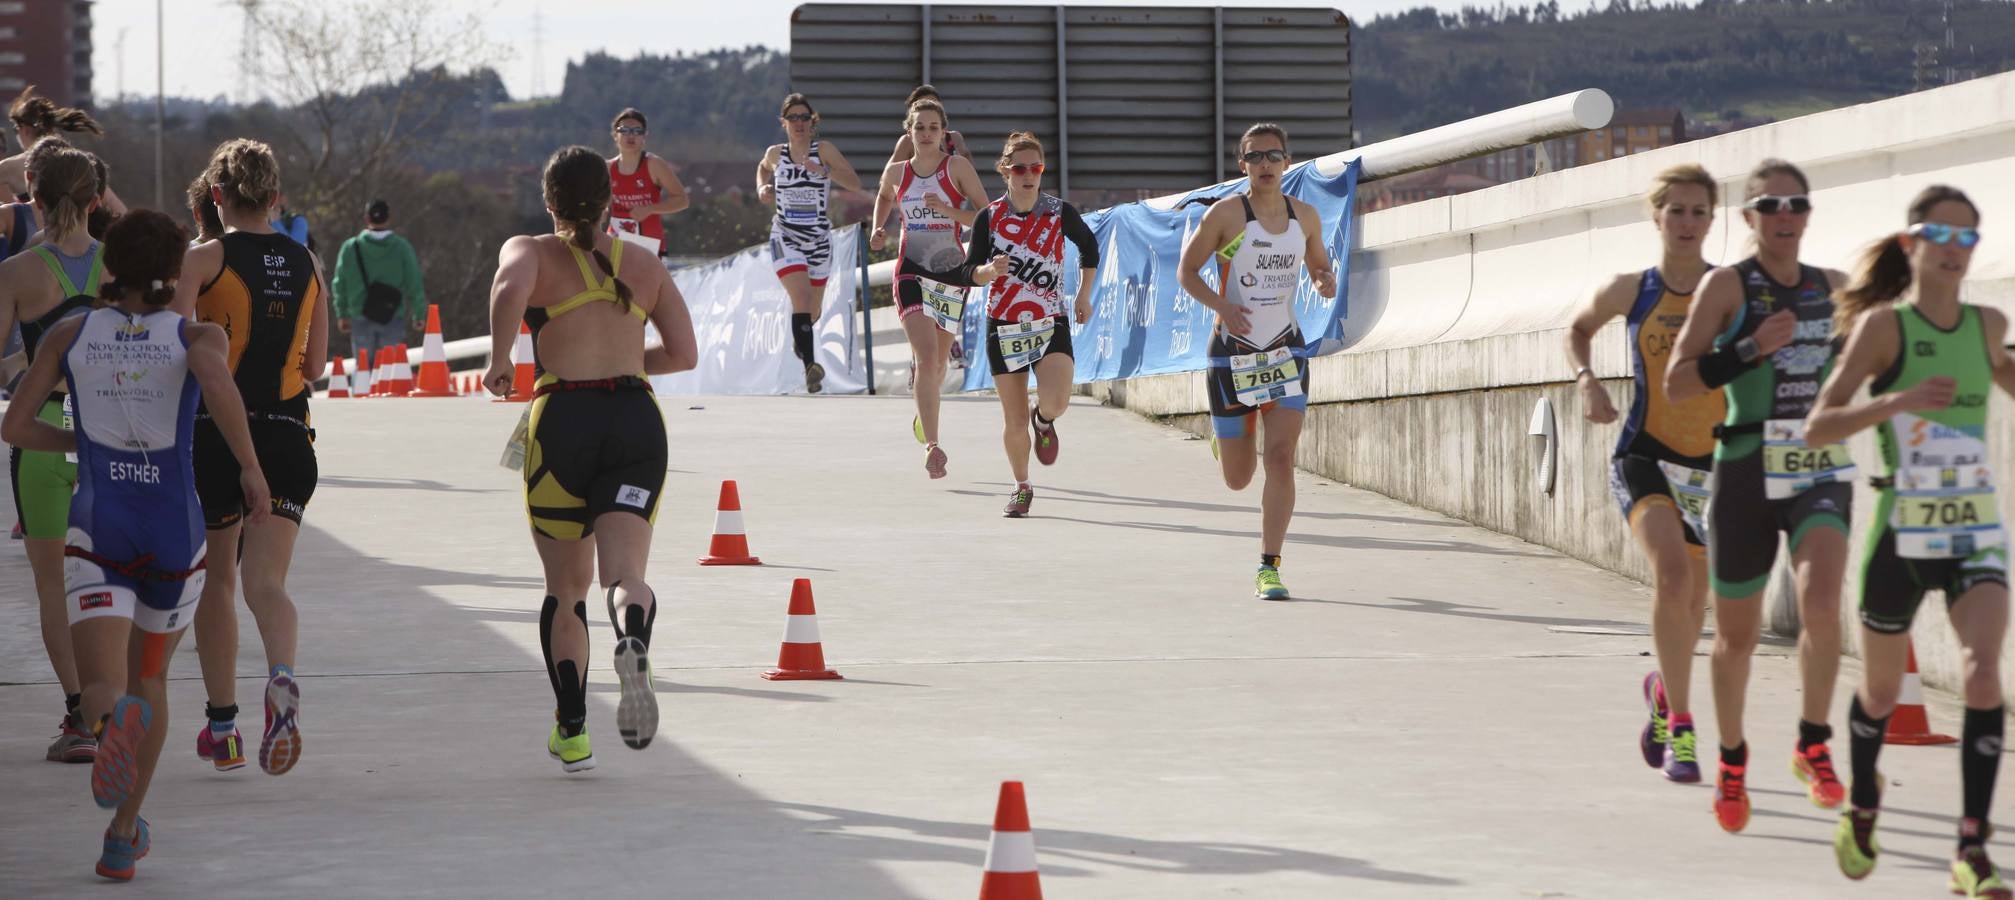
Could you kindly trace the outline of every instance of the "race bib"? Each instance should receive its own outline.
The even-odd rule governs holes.
[[[1850,481],[1857,472],[1846,445],[1838,443],[1812,448],[1804,444],[1804,421],[1797,419],[1772,419],[1764,423],[1762,451],[1764,464],[1766,498],[1773,500],[1790,499],[1817,485]]]
[[[1895,472],[1893,505],[1889,524],[1895,532],[1897,555],[1913,559],[1964,559],[1983,549],[2003,546],[2006,532],[2001,523],[1991,469],[1983,463],[1970,466],[1902,466]]]
[[[921,289],[926,311],[941,330],[953,335],[962,334],[966,290],[941,282],[919,277],[917,281]]]
[[[1665,476],[1672,496],[1684,522],[1692,528],[1696,534],[1704,539],[1706,535],[1706,509],[1710,498],[1709,479],[1711,472],[1661,460],[1657,464]]]
[[[62,403],[62,429],[75,431],[75,424],[73,400],[70,394],[65,393]],[[75,451],[65,453],[65,458],[68,463],[75,464],[79,462],[78,456]]]
[[[522,470],[527,456],[529,435],[529,422],[531,407],[527,405],[506,444],[499,465],[514,470]]]
[[[822,190],[814,188],[794,187],[781,190],[777,196],[778,207],[782,216],[786,221],[797,223],[810,223],[818,221],[823,215],[820,202]]]
[[[1230,358],[1231,376],[1235,398],[1243,405],[1255,407],[1284,398],[1302,395],[1300,364],[1291,347],[1257,353],[1234,355]]]
[[[1028,367],[1044,355],[1055,333],[1056,318],[1051,316],[1020,324],[1001,324],[996,327],[996,339],[1000,354],[1008,371],[1015,372]]]
[[[610,221],[610,232],[615,236],[644,248],[654,256],[658,253],[660,240],[642,235],[639,223],[631,218],[612,217]]]

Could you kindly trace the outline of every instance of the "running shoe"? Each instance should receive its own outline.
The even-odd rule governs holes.
[[[1834,845],[1840,870],[1848,879],[1861,880],[1872,872],[1876,865],[1879,849],[1874,835],[1878,810],[1853,808],[1841,814],[1834,838]]]
[[[1255,575],[1255,595],[1260,600],[1282,601],[1290,599],[1288,589],[1283,585],[1277,567],[1261,565]]]
[[[197,743],[197,755],[201,758],[212,762],[217,771],[231,771],[244,767],[246,762],[242,747],[243,743],[242,734],[235,725],[221,736],[206,723],[201,726]]]
[[[270,679],[266,689],[265,706],[266,725],[259,755],[260,767],[270,775],[278,776],[290,771],[297,762],[302,750],[302,740],[298,726],[298,712],[300,697],[298,685],[291,675],[281,671]]]
[[[823,366],[815,362],[805,364],[804,372],[807,392],[811,394],[816,394],[822,392],[822,383],[825,373]]]
[[[648,648],[640,638],[627,636],[619,639],[615,651],[615,667],[622,688],[617,712],[619,735],[625,744],[633,749],[644,749],[653,739],[659,723],[659,708],[655,697],[652,671],[648,656]]]
[[[1741,832],[1750,820],[1751,804],[1745,785],[1745,766],[1730,766],[1724,762],[1719,765],[1716,796],[1713,805],[1713,810],[1720,826],[1729,833]]]
[[[966,362],[963,348],[962,341],[956,341],[951,345],[950,352],[950,365],[955,368],[962,369],[966,368]]]
[[[1032,486],[1022,485],[1015,489],[1004,510],[1004,516],[1011,518],[1024,518],[1029,513],[1033,498]]]
[[[100,726],[98,745],[91,776],[91,787],[94,800],[99,807],[109,809],[119,806],[128,798],[134,786],[137,773],[137,752],[152,719],[151,707],[144,699],[126,694],[116,702],[111,713]]]
[[[1662,770],[1664,777],[1675,783],[1698,783],[1702,777],[1697,758],[1697,738],[1694,727],[1690,724],[1682,724],[1671,727],[1670,740],[1665,749]]]
[[[585,728],[581,732],[570,738],[562,737],[560,727],[556,724],[549,736],[547,751],[550,757],[561,762],[564,772],[575,773],[592,769],[597,765],[591,750],[589,735]]]
[[[921,425],[920,417],[913,417],[913,435],[917,443],[924,444],[928,443],[923,429]]]
[[[94,761],[97,751],[97,741],[93,735],[79,726],[77,719],[73,716],[66,715],[61,723],[59,733],[48,747],[45,755],[47,760],[66,763],[89,763]]]
[[[1030,418],[1032,431],[1034,432],[1034,453],[1039,463],[1046,466],[1053,465],[1058,457],[1060,449],[1060,442],[1053,422],[1047,427],[1042,426],[1033,413]]]
[[[1791,762],[1792,773],[1806,786],[1812,803],[1819,808],[1834,809],[1840,807],[1846,795],[1846,788],[1838,779],[1826,743],[1817,743],[1811,745],[1801,752],[1795,752]]]
[[[1645,676],[1642,683],[1642,695],[1649,711],[1649,719],[1640,734],[1640,750],[1646,765],[1655,768],[1662,766],[1666,756],[1666,746],[1669,740],[1668,723],[1669,710],[1664,691],[1660,674],[1654,670]]]
[[[128,881],[134,877],[136,861],[146,856],[150,849],[151,843],[148,824],[144,818],[137,818],[135,834],[130,838],[115,837],[108,827],[104,836],[101,857],[96,866],[96,873],[103,877],[119,881]]]
[[[1966,847],[1951,864],[1951,877],[1949,888],[1951,892],[1971,900],[2015,900],[2015,891],[2002,878],[1993,862],[1989,859],[1985,846]]]
[[[1213,434],[1209,440],[1210,449],[1214,460],[1220,459],[1220,450],[1217,437]]]
[[[946,474],[947,454],[936,444],[928,444],[924,466],[929,477],[934,480],[944,478]]]
[[[11,540],[24,540],[24,527],[22,523],[17,521],[12,528],[11,535]]]

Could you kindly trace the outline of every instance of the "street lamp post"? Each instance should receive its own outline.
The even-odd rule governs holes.
[[[157,81],[155,145],[155,190],[154,205],[157,210],[166,209],[165,198],[164,142],[165,122],[165,53],[163,0],[157,0]]]

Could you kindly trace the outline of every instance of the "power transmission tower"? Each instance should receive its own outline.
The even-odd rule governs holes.
[[[259,70],[260,43],[257,23],[259,7],[264,0],[235,0],[242,13],[237,92],[239,104],[249,104],[255,101],[253,93]]]

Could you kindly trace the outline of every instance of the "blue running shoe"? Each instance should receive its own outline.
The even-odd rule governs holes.
[[[115,808],[125,801],[133,789],[137,773],[137,754],[139,745],[151,723],[151,706],[143,699],[127,694],[116,702],[111,713],[101,725],[98,737],[98,750],[92,765],[91,787],[94,800],[100,808]]]
[[[136,861],[146,856],[151,844],[148,823],[142,818],[136,820],[136,832],[131,838],[115,837],[108,828],[104,836],[101,857],[96,866],[96,873],[103,877],[119,881],[128,881],[134,878]]]

